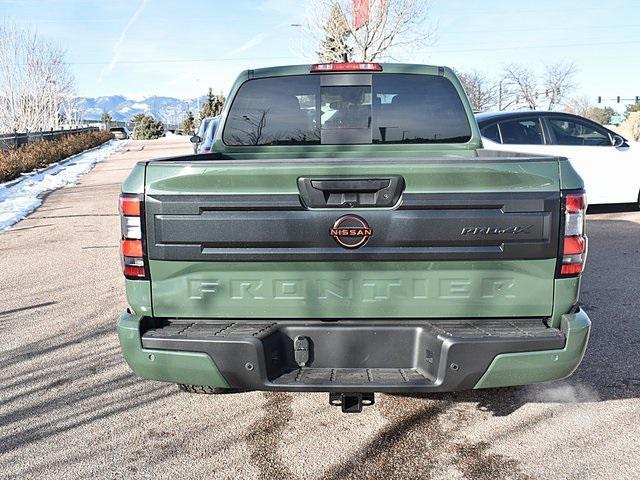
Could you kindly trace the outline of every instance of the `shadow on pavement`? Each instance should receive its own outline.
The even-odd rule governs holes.
[[[168,395],[167,388],[150,382],[136,392],[134,387],[139,381],[129,372],[120,373],[113,370],[122,363],[117,343],[107,341],[115,334],[111,324],[99,329],[90,329],[84,333],[69,335],[54,334],[3,352],[0,356],[0,371],[8,372],[14,369],[13,374],[8,375],[0,386],[0,395],[2,406],[0,413],[0,431],[5,432],[0,438],[0,455],[47,438],[52,438],[63,432],[76,429],[153,402]],[[70,355],[67,351],[82,343],[88,348]],[[128,395],[113,395],[120,390],[129,390]]]
[[[629,212],[633,212],[638,210],[638,206],[634,204],[628,204],[609,204],[593,205],[589,205],[587,212],[587,214],[595,214],[614,213]]]
[[[26,306],[8,310],[0,311],[0,317],[6,315],[13,314],[21,312],[40,308],[53,305],[58,303],[54,301],[45,302]]]

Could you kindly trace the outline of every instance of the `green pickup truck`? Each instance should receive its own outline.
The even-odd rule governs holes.
[[[585,352],[591,322],[577,301],[588,243],[584,231],[586,202],[582,181],[566,159],[485,150],[467,97],[455,74],[445,67],[404,64],[344,63],[278,67],[244,71],[235,82],[224,110],[211,153],[141,161],[124,181],[120,203],[122,226],[121,252],[129,307],[117,323],[124,358],[138,376],[177,384],[189,392],[215,393],[248,390],[329,392],[330,402],[351,413],[374,402],[374,392],[440,392],[527,384],[564,378],[577,368]]]

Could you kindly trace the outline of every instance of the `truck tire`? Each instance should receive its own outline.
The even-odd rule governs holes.
[[[180,390],[188,393],[201,394],[217,394],[234,393],[238,390],[233,389],[207,386],[199,385],[181,384],[177,384]]]

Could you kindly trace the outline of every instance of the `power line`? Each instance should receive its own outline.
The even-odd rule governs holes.
[[[596,42],[565,44],[526,45],[507,47],[497,47],[475,48],[448,50],[438,50],[433,53],[461,53],[468,52],[491,51],[506,51],[511,50],[534,49],[559,48],[581,47],[598,46],[608,46],[634,44],[640,44],[640,40],[632,40],[634,41],[611,42]]]
[[[115,63],[119,64],[143,64],[166,63],[202,63],[211,62],[232,61],[255,60],[291,59],[291,56],[266,56],[264,57],[241,57],[219,58],[197,59],[163,59],[141,60],[120,60]],[[64,62],[69,65],[106,65],[112,63],[109,61],[89,61],[85,62],[81,61]]]
[[[629,24],[625,25],[605,25],[594,28],[590,25],[576,26],[577,25],[569,26],[545,27],[519,28],[500,28],[498,31],[496,28],[490,29],[477,29],[475,30],[465,29],[464,34],[474,33],[496,33],[501,34],[505,32],[534,32],[549,31],[584,30],[589,30],[589,33],[598,32],[606,30],[614,29],[616,30],[624,28],[639,28],[640,24]],[[452,31],[450,32],[444,32],[444,34],[459,35],[459,31]]]

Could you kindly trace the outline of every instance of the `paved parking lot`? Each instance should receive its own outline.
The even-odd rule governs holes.
[[[131,373],[120,355],[114,322],[125,303],[118,254],[119,222],[116,203],[119,185],[133,164],[140,159],[190,152],[190,146],[183,137],[132,143],[84,177],[81,184],[53,192],[36,212],[0,236],[0,478],[304,478],[406,478],[531,479],[640,478],[640,316],[638,312],[640,289],[640,212],[600,212],[589,216],[590,255],[581,298],[594,323],[590,346],[581,368],[569,380],[536,386],[440,395],[377,395],[377,404],[358,415],[344,415],[328,404],[326,394],[251,393],[217,396],[188,395],[171,385],[140,380]]]

